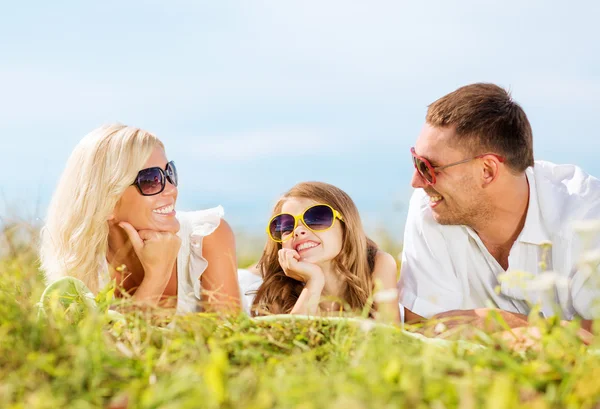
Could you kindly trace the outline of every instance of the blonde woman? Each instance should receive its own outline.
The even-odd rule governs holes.
[[[351,198],[342,190],[329,184],[317,182],[306,182],[298,184],[288,191],[275,206],[267,231],[270,239],[257,266],[263,280],[256,293],[252,308],[254,314],[307,314],[311,315],[348,308],[360,312],[375,298],[374,313],[393,321],[401,321],[397,290],[397,264],[392,256],[378,249],[375,243],[368,239],[363,229],[357,208]]]
[[[112,279],[139,304],[172,307],[179,313],[203,310],[238,311],[240,303],[233,232],[222,218],[223,212],[221,207],[193,212],[176,212],[178,176],[174,162],[168,161],[163,144],[155,135],[140,129],[118,124],[99,127],[84,137],[71,154],[49,206],[46,223],[42,231],[41,252],[42,268],[49,282],[65,276],[72,276],[81,280],[95,293]]]

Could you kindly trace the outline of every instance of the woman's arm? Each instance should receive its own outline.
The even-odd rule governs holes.
[[[211,234],[204,238],[203,256],[208,262],[208,266],[201,277],[202,295],[202,304],[205,311],[210,311],[239,312],[241,304],[240,299],[240,293],[237,276],[237,264],[235,248],[235,241],[233,233],[228,223],[223,219],[217,229]]]
[[[375,257],[375,264],[373,272],[374,286],[374,297],[377,314],[378,319],[382,319],[386,321],[400,322],[399,299],[397,288],[398,275],[396,261],[391,255],[382,251],[378,251]]]
[[[122,222],[118,225],[124,229],[130,241],[142,267],[144,272],[143,278],[133,295],[135,302],[140,304],[152,306],[158,305],[169,282],[174,278],[173,271],[181,244],[180,238],[175,233],[147,230],[141,230],[137,231],[132,225],[126,222]],[[126,284],[122,281],[123,277],[120,273],[116,278],[119,285]]]

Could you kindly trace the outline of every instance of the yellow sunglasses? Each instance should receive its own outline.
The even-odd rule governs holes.
[[[297,226],[300,219],[308,229],[314,232],[323,232],[333,227],[336,218],[343,222],[344,220],[341,214],[330,206],[326,204],[317,204],[308,208],[300,215],[295,216],[289,213],[281,213],[272,217],[269,222],[266,229],[269,236],[274,242],[284,242],[293,236],[293,233]]]

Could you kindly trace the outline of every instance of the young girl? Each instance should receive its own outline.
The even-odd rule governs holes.
[[[397,289],[397,264],[392,256],[377,249],[376,245],[366,236],[355,204],[346,193],[332,185],[316,182],[305,182],[298,184],[284,194],[274,208],[274,214],[267,226],[269,240],[257,267],[263,278],[252,305],[252,314],[257,315],[285,313],[311,315],[348,309],[360,313],[375,297],[375,315],[398,322],[400,318]]]

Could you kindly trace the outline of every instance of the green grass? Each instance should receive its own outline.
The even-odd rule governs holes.
[[[384,325],[373,327],[346,320],[253,320],[243,316],[233,317],[200,314],[170,318],[165,311],[127,313],[124,320],[111,320],[105,311],[108,305],[106,294],[99,297],[99,310],[77,316],[58,309],[39,320],[37,304],[44,288],[36,264],[35,254],[30,247],[24,246],[0,259],[0,408],[306,408],[470,408],[598,408],[600,400],[600,349],[597,344],[587,347],[577,339],[574,325],[565,327],[549,322],[539,322],[542,339],[534,349],[508,348],[500,334],[472,333],[469,342],[430,340]]]

